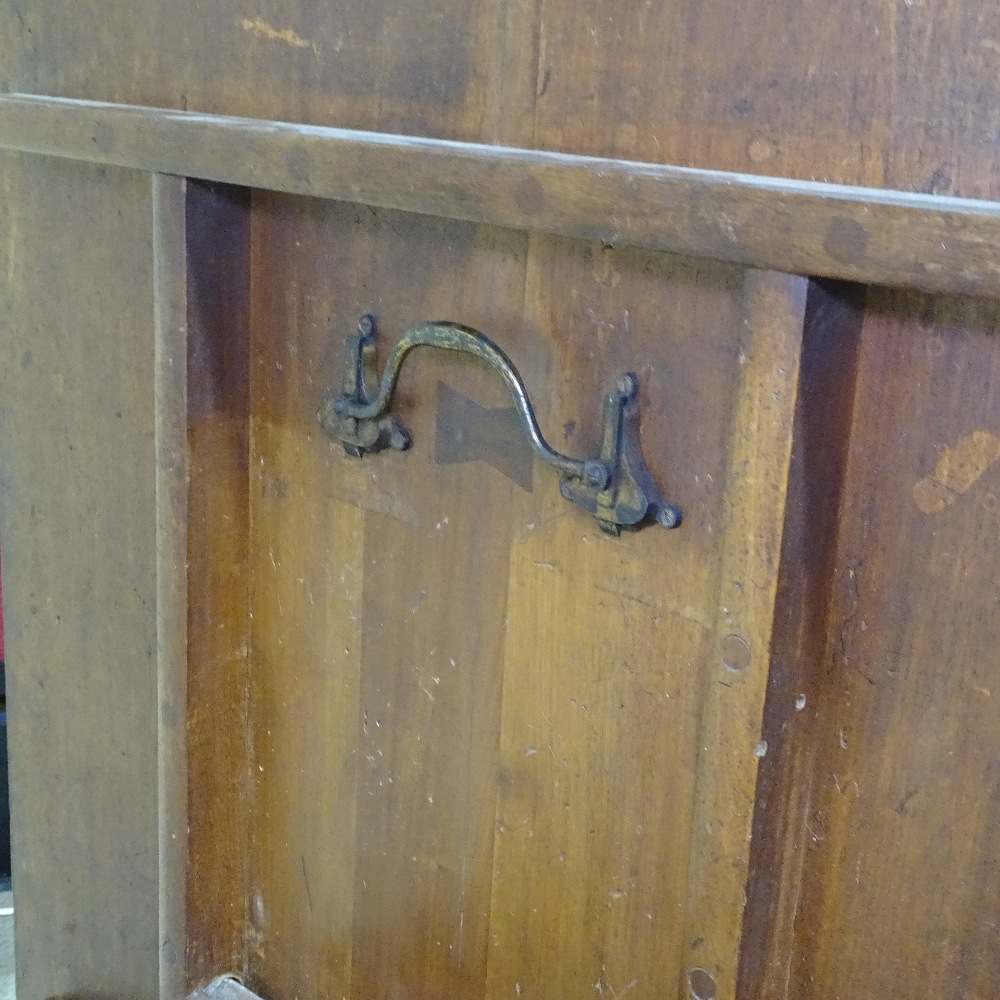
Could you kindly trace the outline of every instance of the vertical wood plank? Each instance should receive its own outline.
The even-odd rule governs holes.
[[[862,286],[812,281],[809,290],[789,487],[763,731],[769,749],[759,767],[737,996],[751,998],[786,997],[793,958],[795,920],[800,904],[804,860],[809,840],[811,773],[815,754],[817,705],[822,688],[823,661],[836,555],[840,509],[854,405],[858,350],[866,292]]]
[[[152,179],[154,337],[154,444],[156,467],[156,523],[158,720],[160,1000],[177,1000],[190,984],[203,983],[219,973],[243,971],[247,904],[246,856],[247,694],[247,395],[248,193],[218,185],[205,185],[159,174]]]
[[[351,248],[336,241],[324,245],[320,219],[335,207],[316,202],[283,203],[263,192],[254,195],[252,227],[254,270],[250,364],[250,576],[252,668],[249,675],[250,761],[248,983],[264,997],[311,998],[351,996],[355,974],[353,947],[356,817],[358,698],[360,678],[365,511],[345,501],[340,489],[341,450],[325,438],[314,417],[329,378],[339,378],[344,313],[356,323],[356,309],[343,306],[338,290],[352,268]],[[330,253],[314,262],[323,279],[300,273],[301,246],[328,245]],[[330,359],[329,369],[317,372],[318,359]]]
[[[738,395],[731,430],[722,532],[717,614],[713,624],[711,654],[702,674],[695,796],[684,933],[685,956],[678,996],[705,999],[734,996],[758,762],[768,749],[762,738],[762,718],[775,621],[779,563],[786,506],[808,282],[802,278],[768,272],[748,271],[745,276]]]
[[[0,248],[0,530],[3,542],[18,994],[28,1000],[62,995],[115,996],[152,1000],[159,995],[156,510],[152,251],[149,177],[5,156],[0,166],[4,227]]]
[[[653,1000],[673,993],[684,953],[683,919],[698,739],[697,708],[715,612],[726,450],[738,373],[736,335],[739,331],[742,272],[629,249],[533,237],[525,302],[526,322],[543,330],[553,356],[537,389],[544,424],[565,450],[586,455],[599,436],[598,400],[621,371],[639,373],[642,451],[658,484],[684,509],[685,523],[678,532],[649,527],[611,539],[562,499],[542,469],[535,494],[525,500],[511,540],[487,997],[596,996]]]
[[[428,350],[408,374],[414,447],[397,464],[395,490],[407,508],[404,517],[369,512],[366,516],[362,678],[360,710],[355,951],[358,973],[355,995],[376,997],[460,995],[480,990],[486,971],[495,799],[495,756],[499,730],[508,561],[513,512],[527,484],[515,482],[519,438],[486,437],[469,413],[494,415],[510,405],[509,392],[494,372],[475,359]],[[409,286],[401,283],[385,295],[386,328],[396,334],[422,314],[458,317],[493,334],[515,351],[527,338],[520,322],[526,243],[524,234],[386,213],[368,237],[373,263],[387,286],[409,258],[423,261]],[[470,435],[490,461],[450,461],[443,452],[462,435]],[[464,399],[458,411],[446,400]]]
[[[864,996],[987,998],[1000,995],[1000,740],[996,700],[1000,691],[1000,595],[997,584],[997,538],[1000,531],[1000,308],[994,301],[923,296],[872,289],[861,334],[855,406],[820,687],[809,722],[816,745],[809,775],[803,869],[786,990],[772,995],[807,1000]]]
[[[185,994],[185,883],[187,844],[186,693],[187,659],[187,490],[189,474],[187,440],[187,328],[186,179],[164,175],[152,175],[154,337],[153,346],[156,555],[156,603],[159,884],[159,1000],[175,1000]]]
[[[350,997],[353,977],[355,791],[358,762],[355,752],[361,636],[364,513],[330,495],[328,471],[305,440],[312,426],[291,428],[255,419],[251,439],[252,562],[250,583],[253,605],[250,695],[252,752],[250,829],[248,957],[251,983],[264,997]],[[259,343],[255,348],[254,393],[259,392],[260,369],[274,356]],[[263,299],[255,308],[268,308],[272,304]],[[283,353],[284,342],[272,345]]]
[[[187,743],[188,805],[186,893],[186,960],[188,988],[194,988],[225,972],[242,972],[245,967],[248,905],[249,787],[248,687],[249,683],[249,483],[248,460],[249,416],[249,245],[250,193],[246,189],[188,182],[186,203],[187,305],[187,441],[188,456],[187,529]]]

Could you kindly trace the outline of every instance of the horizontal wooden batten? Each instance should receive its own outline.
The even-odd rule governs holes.
[[[0,148],[211,180],[622,245],[630,245],[787,272],[940,292],[1000,296],[1000,203],[730,173],[513,148],[32,95],[0,94]]]

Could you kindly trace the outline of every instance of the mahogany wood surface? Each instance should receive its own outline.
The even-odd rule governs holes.
[[[160,948],[177,896],[162,842],[177,811],[164,756],[163,680],[187,686],[187,975],[191,988],[235,970],[263,997],[648,996],[826,999],[834,996],[991,997],[997,993],[995,636],[996,308],[980,299],[852,289],[742,271],[746,264],[992,295],[992,207],[923,200],[928,195],[997,200],[1000,10],[982,1],[767,0],[742,7],[700,0],[622,6],[590,0],[212,3],[14,2],[0,5],[0,90],[397,135],[378,150],[413,151],[423,138],[526,150],[539,191],[422,177],[414,194],[364,160],[355,192],[341,190],[326,158],[289,153],[255,163],[291,193],[187,196],[186,261],[173,257],[189,305],[205,293],[217,311],[188,326],[188,374],[156,408],[154,230],[148,175],[4,152],[0,174],[0,507],[8,636],[20,997],[169,997],[176,970]],[[483,325],[516,357],[556,441],[593,444],[599,396],[622,364],[634,365],[643,383],[643,451],[688,518],[680,530],[604,539],[558,497],[545,468],[533,468],[531,493],[500,471],[521,468],[509,437],[489,437],[484,462],[445,461],[456,392],[482,428],[506,402],[493,379],[473,366],[414,359],[401,395],[415,450],[356,464],[319,435],[314,408],[341,373],[340,342],[363,308],[376,312],[388,341],[413,319],[445,316]],[[724,184],[699,195],[669,166],[908,192],[854,227],[831,228],[846,203],[809,187],[808,239],[774,210],[770,182],[741,180],[742,216]],[[155,447],[187,391],[187,522],[164,531]],[[562,173],[566,155],[644,163],[677,187],[669,202],[626,174]],[[187,590],[187,677],[166,677],[156,641],[178,642],[176,593]],[[156,556],[158,523],[169,545],[186,531],[187,566]],[[651,242],[664,231],[697,233],[697,245]],[[135,134],[75,135],[110,150]],[[307,193],[373,200],[377,207],[299,197]],[[727,258],[725,265],[665,255],[665,249]],[[614,207],[644,204],[616,226]]]
[[[8,688],[17,976],[21,996],[44,999],[65,994],[156,998],[159,978],[158,633],[153,289],[150,178],[138,173],[10,157],[3,164],[2,305],[2,506],[7,684]],[[117,240],[94,239],[94,230],[115,230]]]
[[[187,565],[187,799],[186,806],[187,864],[173,876],[184,884],[186,899],[187,977],[203,983],[221,971],[241,969],[245,963],[249,881],[248,867],[249,671],[249,527],[248,520],[250,197],[245,189],[189,182],[185,207],[188,265],[186,387],[188,468]]]
[[[351,996],[569,994],[595,987],[650,997],[687,991],[690,926],[721,990],[733,986],[773,606],[806,282],[785,277],[750,277],[725,267],[693,267],[660,255],[263,195],[256,203],[253,241],[283,262],[254,292],[250,522],[254,561],[251,713],[264,726],[256,745],[250,983],[262,995],[338,992]],[[584,454],[596,447],[598,400],[619,371],[634,369],[642,381],[643,445],[655,476],[687,512],[686,532],[653,529],[611,540],[561,498],[546,468],[535,468],[528,492],[501,471],[511,460],[481,438],[482,461],[440,464],[441,382],[487,411],[510,405],[501,381],[474,362],[427,356],[405,377],[402,415],[414,433],[411,453],[352,460],[318,429],[314,414],[328,386],[340,383],[342,337],[335,318],[372,308],[385,330],[385,348],[415,315],[450,315],[489,331],[515,359],[558,446]],[[754,648],[754,666],[733,677],[720,656],[728,640]],[[706,316],[717,317],[712,367],[687,334]],[[591,315],[603,325],[599,341],[579,341],[573,334]],[[694,824],[712,829],[712,847],[702,852]],[[716,397],[735,401],[723,410],[702,406]],[[701,746],[714,750],[700,772]]]
[[[84,0],[69,17],[62,0],[37,0],[0,7],[0,35],[6,40],[0,90],[189,109],[204,112],[537,148],[563,152],[987,199],[999,197],[995,145],[1000,127],[1000,80],[995,73],[1000,42],[1000,10],[980,0],[883,4],[877,0],[767,0],[744,7],[690,0],[611,7],[605,0],[529,0],[402,0],[391,5],[319,3],[315,0],[275,0],[257,9],[243,0],[176,0],[167,6],[148,0]]]
[[[812,743],[810,796],[803,815],[806,856],[796,901],[788,996],[813,997],[885,993],[909,996],[988,997],[1000,992],[998,901],[1000,890],[997,771],[1000,760],[996,699],[1000,681],[1000,600],[994,567],[1000,473],[997,310],[991,302],[871,292],[861,336],[858,383],[824,658],[808,724]]]
[[[1000,270],[994,250],[1000,240],[999,203],[571,155],[531,150],[83,101],[9,95],[0,97],[0,147],[155,171],[579,238],[667,251],[791,272],[933,291],[997,296],[1000,292]]]
[[[162,995],[178,996],[186,985],[186,873],[188,848],[187,798],[188,786],[187,721],[188,593],[186,575],[176,570],[188,560],[188,484],[190,477],[188,442],[188,317],[189,283],[187,220],[188,179],[155,174],[152,179],[153,289],[154,317],[153,379],[156,518],[156,640],[158,727],[157,741],[159,890],[158,939],[159,981]]]

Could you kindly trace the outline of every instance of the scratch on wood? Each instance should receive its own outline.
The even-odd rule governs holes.
[[[983,430],[977,430],[961,439],[954,447],[945,449],[938,461],[933,474],[918,481],[913,488],[914,501],[922,512],[928,515],[938,513],[951,505],[958,496],[967,492],[1000,457],[1000,437]]]
[[[656,596],[638,593],[634,593],[612,586],[604,586],[595,584],[593,589],[617,598],[640,604],[663,614],[684,619],[693,623],[706,630],[711,629],[713,622],[694,605],[679,605]]]
[[[309,883],[307,875],[304,856],[301,856],[301,865],[303,877],[310,913],[311,914],[313,910],[313,905]]]
[[[283,42],[291,47],[311,50],[318,58],[319,52],[315,43],[299,35],[289,28],[278,29],[267,23],[261,17],[255,18],[242,18],[240,23],[243,30],[251,33],[260,38]]]

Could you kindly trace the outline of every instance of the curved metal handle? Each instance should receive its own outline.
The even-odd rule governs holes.
[[[480,331],[449,321],[422,322],[409,328],[397,344],[383,372],[374,396],[367,379],[369,365],[374,365],[374,317],[365,314],[359,322],[357,335],[346,340],[346,371],[341,393],[328,395],[317,416],[322,427],[343,444],[347,453],[357,457],[389,447],[402,451],[410,446],[410,436],[388,412],[405,357],[417,347],[426,346],[472,354],[488,362],[503,378],[514,399],[519,418],[535,455],[562,473],[561,493],[596,517],[604,530],[617,536],[622,527],[637,527],[650,516],[666,528],[678,527],[681,519],[679,508],[661,499],[638,451],[636,394],[638,385],[633,373],[622,375],[605,400],[601,453],[596,459],[580,460],[561,454],[547,443],[540,429],[520,374],[502,349]]]

